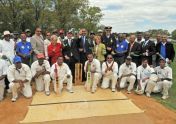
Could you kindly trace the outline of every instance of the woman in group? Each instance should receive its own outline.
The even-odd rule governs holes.
[[[95,58],[99,60],[101,64],[104,62],[105,58],[104,54],[105,55],[106,54],[106,50],[105,46],[101,41],[101,36],[95,36],[95,44],[96,44],[94,48],[94,54]]]
[[[48,47],[48,55],[51,61],[51,65],[52,64],[56,63],[58,57],[62,55],[62,47],[61,43],[58,43],[57,40],[57,36],[56,35],[52,35],[51,38],[51,43]]]

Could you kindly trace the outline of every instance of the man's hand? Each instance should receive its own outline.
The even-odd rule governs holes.
[[[83,48],[79,48],[79,51],[82,52],[83,50]]]
[[[148,79],[150,78],[147,77],[143,79],[142,78],[142,82],[144,82]]]
[[[111,47],[107,47],[107,50],[110,51],[113,49]]]
[[[65,59],[68,60],[70,59],[70,56],[69,58],[66,54],[65,57]]]
[[[21,81],[22,80],[18,80],[16,79],[11,82],[16,83],[20,83]]]

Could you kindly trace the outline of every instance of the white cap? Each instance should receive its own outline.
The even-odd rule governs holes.
[[[4,31],[3,35],[5,36],[6,35],[10,35],[10,32],[8,31]]]

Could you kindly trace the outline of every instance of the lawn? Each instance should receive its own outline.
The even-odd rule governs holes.
[[[176,62],[174,59],[174,61],[171,65],[171,66],[173,70],[173,84],[169,92],[170,97],[166,100],[163,100],[161,99],[161,95],[159,94],[154,95],[154,99],[155,98],[161,103],[167,107],[173,109],[175,112],[176,110]],[[174,43],[174,47],[176,51],[176,43]]]

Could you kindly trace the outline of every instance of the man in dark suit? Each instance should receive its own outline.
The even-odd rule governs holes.
[[[105,44],[106,50],[106,55],[111,54],[111,53],[113,50],[113,45],[116,41],[115,37],[113,37],[115,36],[111,34],[111,31],[112,27],[111,26],[107,26],[106,28],[105,26],[105,33],[102,37],[102,43]]]
[[[78,50],[77,44],[75,39],[72,39],[72,32],[68,32],[67,34],[67,38],[69,39],[64,40],[63,43],[63,54],[65,63],[67,63],[71,70],[73,76],[73,80],[74,82],[75,70],[75,64],[80,61],[80,58]]]
[[[163,35],[162,37],[162,41],[158,43],[157,42],[156,49],[157,54],[160,54],[160,56],[157,56],[157,65],[159,65],[159,61],[160,57],[163,57],[166,61],[168,64],[172,63],[170,62],[174,60],[175,55],[175,51],[172,43],[167,41],[167,35]]]
[[[153,41],[149,40],[150,36],[150,35],[147,31],[144,35],[144,39],[146,40],[141,43],[142,49],[142,58],[147,58],[148,60],[149,65],[152,65],[152,55],[154,55],[156,51],[155,49],[155,45]]]
[[[87,54],[92,52],[92,49],[91,48],[95,47],[93,46],[93,42],[90,40],[89,39],[86,35],[87,35],[87,33],[86,29],[82,29],[81,31],[81,35],[79,39],[78,40],[78,46],[80,57],[80,62],[84,65],[82,67],[84,67],[85,62],[87,59]],[[84,71],[83,70],[85,69],[82,68],[82,72],[83,76],[82,74],[82,80],[85,81],[86,80]]]
[[[135,42],[136,37],[134,36],[136,35],[132,34],[130,36],[128,48],[128,55],[132,57],[132,62],[136,63],[136,64],[138,67],[141,63],[140,59],[141,53],[141,48],[142,50],[141,45],[141,44],[137,42]]]

